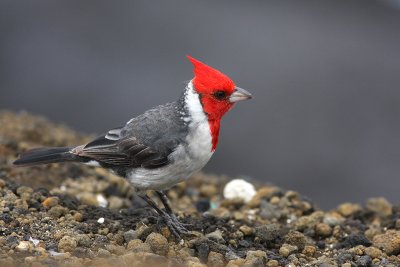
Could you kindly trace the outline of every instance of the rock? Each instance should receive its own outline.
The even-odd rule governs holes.
[[[285,237],[284,239],[287,244],[295,246],[299,249],[302,250],[304,249],[305,245],[309,243],[305,235],[297,231],[295,231],[291,230]]]
[[[75,236],[75,240],[77,241],[78,246],[87,247],[87,248],[91,246],[93,242],[92,241],[90,237],[88,235],[84,234],[79,234]]]
[[[365,256],[361,256],[356,262],[356,265],[360,267],[370,267],[372,264],[372,260],[370,256],[368,255],[363,255]]]
[[[24,252],[29,250],[32,246],[30,242],[28,241],[21,241],[15,248],[17,251]]]
[[[347,248],[351,248],[360,245],[367,247],[371,245],[370,239],[369,241],[363,234],[359,233],[353,233],[344,238],[346,239],[344,239],[340,244],[340,247]]]
[[[312,228],[323,219],[324,213],[320,211],[317,211],[307,216],[303,216],[298,219],[294,224],[294,228],[299,231],[302,231],[309,228]]]
[[[255,236],[259,238],[261,241],[266,242],[272,242],[278,238],[280,238],[282,234],[279,224],[267,224],[269,225],[264,225],[256,227],[255,230]]]
[[[245,260],[245,264],[244,262],[243,267],[264,267],[264,263],[263,263],[262,259],[258,258],[254,258],[250,260]]]
[[[278,220],[281,216],[281,211],[278,209],[276,207],[265,200],[262,200],[260,206],[260,214],[261,218],[268,219],[272,219],[277,218]]]
[[[203,262],[207,262],[209,251],[210,253],[210,248],[208,244],[205,242],[199,244],[196,246],[197,252],[198,250],[198,255],[199,259]]]
[[[47,209],[49,209],[53,207],[58,205],[59,203],[59,198],[57,197],[49,197],[45,199],[42,203],[43,206]]]
[[[216,195],[217,193],[217,188],[212,184],[202,184],[199,190],[201,195],[205,197],[210,198]]]
[[[328,224],[322,223],[317,223],[315,227],[315,233],[320,236],[325,237],[330,236],[332,233],[332,229]]]
[[[168,242],[166,238],[160,234],[156,233],[151,233],[151,234],[147,236],[145,243],[147,243],[150,247],[153,252],[160,255],[166,255],[169,249],[169,247]]]
[[[257,258],[259,258],[263,260],[263,262],[265,262],[267,258],[267,255],[265,251],[259,250],[253,251],[249,250],[251,251],[247,251],[246,256],[246,260],[251,260]]]
[[[74,250],[77,246],[77,242],[75,238],[69,236],[65,236],[59,241],[58,245],[58,249],[61,251],[66,252],[70,252]]]
[[[112,254],[108,251],[102,248],[99,248],[97,252],[97,257],[106,258],[110,257],[111,255]]]
[[[331,226],[339,225],[340,224],[345,220],[343,216],[337,212],[333,211],[326,213],[325,214],[323,219],[323,223],[327,224]]]
[[[134,239],[128,242],[127,249],[133,252],[146,252],[150,253],[153,252],[149,244],[147,243],[143,243],[143,241],[139,239]]]
[[[33,189],[29,187],[25,186],[20,186],[19,188],[18,186],[16,193],[22,198],[20,199],[26,200],[30,199],[30,197],[33,191]]]
[[[239,227],[240,231],[242,231],[245,236],[248,236],[253,234],[253,228],[250,227],[246,225],[243,225]]]
[[[196,201],[195,206],[198,212],[202,213],[208,211],[210,208],[210,201],[207,199],[203,198]]]
[[[256,193],[254,186],[250,183],[242,179],[234,179],[225,185],[223,193],[225,199],[239,199],[245,202],[246,203],[250,201],[254,196]]]
[[[381,257],[382,253],[383,252],[379,249],[375,247],[369,247],[365,248],[365,253],[371,257],[373,259]]]
[[[280,247],[279,252],[279,254],[282,256],[287,258],[290,254],[297,251],[299,247],[288,244],[284,244]]]
[[[130,241],[137,238],[138,236],[137,232],[134,230],[129,230],[125,232],[124,233],[123,235],[125,242],[129,243],[128,242]]]
[[[77,196],[80,201],[84,204],[94,206],[98,206],[99,204],[96,197],[93,193],[87,192],[83,192]]]
[[[317,250],[315,246],[310,245],[306,245],[303,250],[302,253],[309,257],[313,257]]]
[[[379,197],[381,198],[372,198],[368,199],[367,204],[366,202],[366,207],[368,210],[373,212],[377,214],[378,215],[383,217],[392,215],[392,206],[385,198]]]
[[[280,189],[276,187],[264,186],[257,190],[256,194],[254,196],[247,204],[250,208],[255,208],[260,206],[261,202],[261,200],[272,196],[275,193],[280,191]]]
[[[222,235],[222,232],[218,229],[213,232],[206,234],[205,236],[210,239],[219,243],[225,243],[225,241]]]
[[[123,207],[124,203],[123,199],[119,197],[114,196],[110,196],[108,199],[108,207],[111,209],[121,209]]]
[[[48,214],[52,217],[54,218],[58,218],[66,214],[68,211],[67,209],[59,205],[52,207],[48,210]]]
[[[399,254],[400,250],[400,232],[398,231],[392,230],[388,230],[386,233],[374,236],[373,241],[373,246],[374,246],[382,250],[389,255]]]
[[[279,266],[279,262],[276,260],[269,260],[266,265],[268,267],[277,267]]]
[[[221,267],[225,266],[224,262],[224,258],[222,254],[215,252],[211,251],[208,256],[207,266],[214,267]]]
[[[350,203],[345,203],[338,206],[337,210],[342,216],[349,217],[361,211],[362,211],[362,207],[358,204]]]
[[[239,267],[244,265],[245,261],[244,259],[239,259],[241,258],[237,259],[230,260],[226,266],[227,267]]]
[[[82,222],[83,219],[83,215],[81,213],[77,212],[73,215],[74,220],[78,222]]]

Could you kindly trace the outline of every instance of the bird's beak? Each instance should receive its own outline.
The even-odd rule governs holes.
[[[250,99],[252,98],[252,94],[247,91],[241,88],[237,87],[236,86],[234,92],[230,95],[229,100],[231,103],[235,103],[239,101]]]

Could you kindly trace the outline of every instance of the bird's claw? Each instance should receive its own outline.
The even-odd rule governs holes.
[[[191,235],[191,233],[186,227],[186,226],[190,226],[190,224],[184,224],[179,221],[175,214],[169,214],[165,212],[162,217],[164,221],[172,233],[178,240],[182,239],[181,236],[184,235]]]

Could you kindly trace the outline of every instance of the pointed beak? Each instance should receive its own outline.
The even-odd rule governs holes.
[[[239,101],[251,99],[252,97],[251,93],[241,88],[237,87],[236,86],[234,92],[230,95],[229,100],[231,103],[235,103]]]

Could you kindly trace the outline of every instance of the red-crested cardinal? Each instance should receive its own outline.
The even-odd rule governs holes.
[[[88,165],[97,166],[109,169],[128,180],[138,193],[164,220],[174,234],[179,237],[180,233],[189,233],[177,219],[170,207],[167,197],[163,191],[191,176],[194,172],[199,171],[209,161],[217,146],[219,134],[221,118],[236,102],[252,98],[250,93],[236,86],[231,79],[219,71],[189,56],[188,57],[194,67],[194,77],[187,85],[182,95],[177,101],[158,106],[128,121],[124,126],[112,129],[105,134],[86,144],[74,147],[39,148],[25,152],[13,164],[20,166],[27,166],[60,162],[80,162]],[[160,209],[153,200],[147,196],[146,190],[154,190],[166,209]]]

